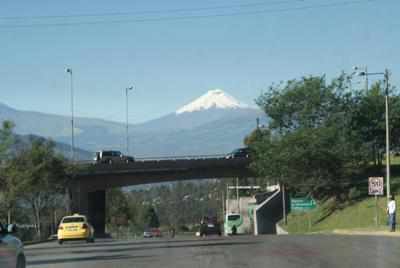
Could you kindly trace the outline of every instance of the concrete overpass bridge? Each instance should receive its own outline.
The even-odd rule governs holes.
[[[78,164],[69,188],[72,201],[72,208],[73,212],[79,212],[88,216],[98,234],[104,234],[105,228],[105,213],[106,201],[105,190],[110,188],[146,184],[165,182],[189,180],[233,178],[236,177],[244,178],[254,176],[249,168],[249,159],[245,158],[239,158],[227,159],[222,158],[198,158],[147,160],[137,161],[130,163],[100,164],[90,163],[91,164],[84,163]]]

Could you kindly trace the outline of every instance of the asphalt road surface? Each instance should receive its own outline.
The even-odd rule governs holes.
[[[388,267],[400,267],[400,239],[392,237],[361,236],[319,235],[285,235],[281,236],[265,236],[209,237],[205,238],[183,237],[140,240],[98,240],[93,244],[87,244],[83,242],[74,242],[66,243],[60,246],[55,242],[26,246],[25,250],[27,259],[28,267],[47,268],[70,268],[74,267],[85,268],[91,267],[102,268],[110,267],[123,268],[141,267],[159,268],[209,268],[232,268],[257,267],[268,268],[315,267],[352,267],[360,267],[364,268],[375,267],[383,268]]]

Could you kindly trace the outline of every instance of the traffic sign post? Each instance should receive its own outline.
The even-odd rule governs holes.
[[[375,195],[375,207],[376,221],[376,225],[378,228],[379,224],[379,218],[378,203],[378,195]]]
[[[368,186],[369,191],[369,195],[383,195],[383,185],[384,185],[383,181],[383,177],[369,177],[369,188]]]
[[[383,177],[369,177],[368,181],[369,183],[368,187],[369,191],[369,195],[374,195],[375,197],[375,221],[377,228],[379,224],[378,200],[378,195],[383,195]]]

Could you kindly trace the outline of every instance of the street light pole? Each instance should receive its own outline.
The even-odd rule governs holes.
[[[239,179],[237,176],[236,181],[236,188],[237,202],[237,206],[238,212],[240,215],[240,207],[239,192]]]
[[[365,72],[360,72],[357,74],[361,76],[376,75],[382,75],[384,76],[385,98],[385,121],[386,143],[386,184],[387,202],[388,200],[389,202],[391,193],[390,188],[390,139],[389,118],[389,72],[386,68],[384,72],[369,73]]]
[[[133,88],[132,86],[125,89],[126,97],[126,154],[129,155],[129,124],[128,117],[129,119],[128,112],[128,91],[132,90]]]
[[[74,99],[73,80],[73,73],[71,68],[67,68],[66,71],[70,76],[70,90],[71,98],[70,96],[71,108],[71,159],[74,163],[75,159],[75,153],[74,146],[75,148],[74,139]]]
[[[367,66],[361,66],[363,67],[355,66],[353,67],[354,71],[352,75],[357,73],[361,75],[365,76],[365,88],[366,92],[368,92],[369,84],[368,79],[368,75],[369,75]],[[360,70],[361,68],[362,72],[358,72],[356,71]]]
[[[387,199],[389,202],[390,198],[390,142],[389,138],[390,134],[389,125],[389,72],[386,68],[385,71],[384,75],[385,85],[385,108],[386,138],[386,173],[387,179],[386,177],[387,189],[386,188],[387,195]]]

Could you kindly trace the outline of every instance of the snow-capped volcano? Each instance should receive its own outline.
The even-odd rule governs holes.
[[[215,89],[209,91],[205,94],[191,102],[185,105],[176,111],[176,114],[181,114],[187,112],[191,112],[205,110],[212,108],[226,109],[249,108],[246,104],[241,103],[231,96],[220,89]]]

